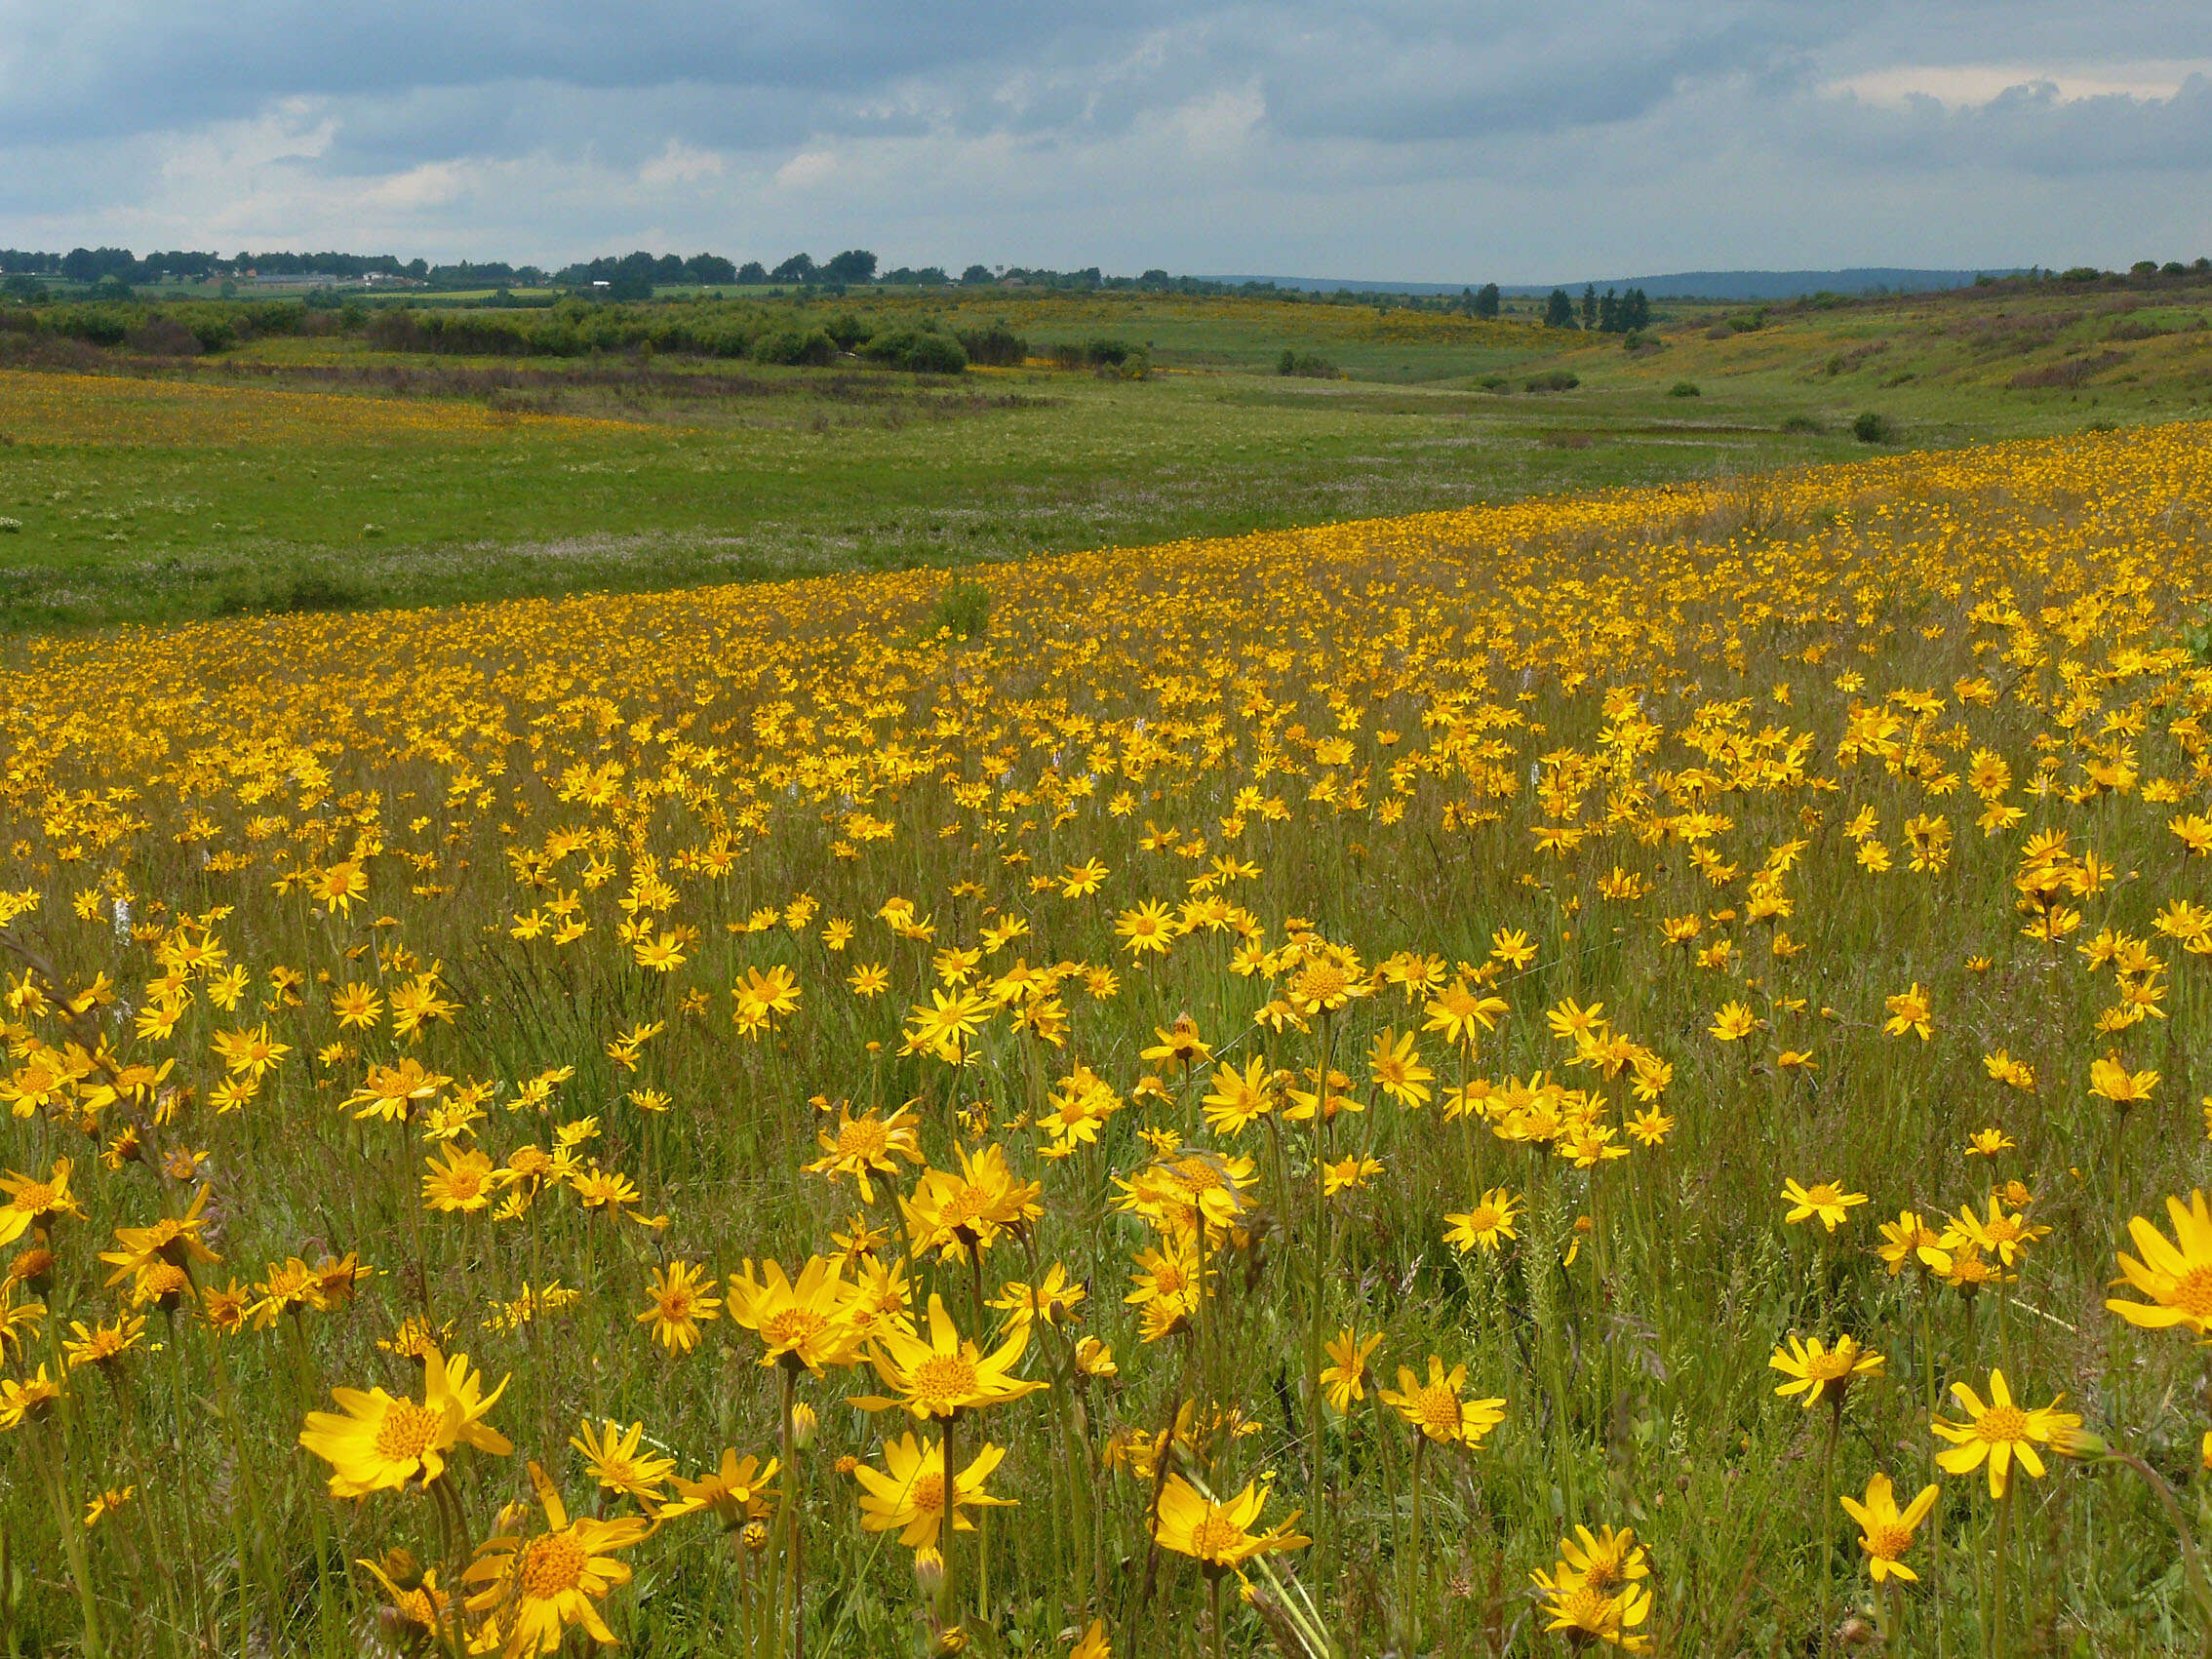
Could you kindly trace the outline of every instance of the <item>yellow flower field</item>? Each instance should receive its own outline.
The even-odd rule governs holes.
[[[0,675],[0,1098],[13,1110],[0,1188],[1,1615],[12,1653],[548,1653],[1221,1655],[1840,1652],[2193,1652],[2212,1637],[2198,1540],[2212,1409],[2192,1339],[2212,1334],[2212,1214],[2206,1206],[2212,872],[2212,427],[2179,426],[943,573],[378,614],[308,615],[20,643]]]

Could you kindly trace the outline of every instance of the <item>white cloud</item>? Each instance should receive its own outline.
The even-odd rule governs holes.
[[[1849,94],[1874,103],[1896,104],[1917,96],[1951,107],[1988,104],[2008,91],[2048,87],[2061,101],[2114,96],[2145,99],[2169,99],[2177,94],[2192,75],[2212,74],[2212,58],[2084,64],[2029,63],[1896,64],[1848,76],[1828,83],[1825,92]]]
[[[671,137],[661,152],[637,170],[638,182],[650,188],[659,189],[674,185],[692,184],[721,175],[724,170],[723,158],[716,152],[696,148]]]

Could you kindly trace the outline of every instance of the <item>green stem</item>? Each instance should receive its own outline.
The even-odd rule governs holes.
[[[803,1546],[799,1511],[799,1475],[796,1458],[794,1400],[796,1366],[787,1358],[781,1368],[781,1442],[784,1464],[785,1587],[790,1608],[794,1659],[804,1659],[803,1594],[804,1590]]]

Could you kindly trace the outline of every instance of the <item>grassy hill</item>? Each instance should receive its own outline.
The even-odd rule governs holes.
[[[630,349],[522,356],[394,348],[403,335],[322,312],[203,351],[137,316],[109,346],[37,328],[27,307],[0,318],[0,626],[30,629],[243,611],[411,604],[1003,559],[1047,550],[1227,533],[1613,486],[1706,478],[1864,454],[1852,426],[1870,414],[1887,442],[1916,449],[2176,418],[2212,399],[2212,280],[2193,277],[2007,284],[1907,297],[1747,307],[1658,304],[1654,329],[1637,339],[1543,329],[1521,307],[1492,322],[1404,303],[965,290],[768,301],[778,328],[976,330],[1003,323],[1028,345],[1021,365],[920,376],[844,357],[822,368]],[[729,318],[736,301],[673,300],[632,310],[653,321]],[[1106,339],[1132,352],[1121,370],[1056,367]],[[1277,372],[1286,351],[1309,373]]]

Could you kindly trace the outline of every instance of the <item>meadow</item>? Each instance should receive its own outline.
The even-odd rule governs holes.
[[[926,376],[847,361],[810,368],[617,349],[563,358],[390,350],[373,326],[254,337],[197,356],[39,341],[0,328],[0,632],[299,609],[361,609],[966,564],[1501,502],[1562,491],[1724,478],[1864,454],[1853,423],[1877,415],[1892,445],[1925,450],[2184,417],[2212,395],[2212,287],[2191,277],[2111,290],[2051,283],[1923,296],[1767,308],[1667,305],[1640,341],[1387,306],[1114,295],[886,296],[778,302],[791,330],[861,320],[957,331],[1006,324],[1031,346],[1027,364]],[[1143,353],[1148,378],[1054,369],[1053,351],[1106,338]],[[712,327],[715,304],[631,308],[641,325]],[[1282,352],[1331,367],[1329,375],[1278,375]],[[448,309],[462,321],[542,315]]]
[[[2184,421],[938,569],[353,613],[296,612],[15,639],[0,672],[0,916],[7,1118],[0,1635],[10,1653],[686,1653],[1280,1654],[2166,1654],[2212,1650],[2204,1568],[2211,1447],[2207,1030],[2212,427]],[[245,422],[278,390],[132,380]],[[486,412],[450,399],[419,454],[473,457]],[[533,445],[617,445],[581,409],[533,417]],[[1164,388],[1084,380],[1094,414]],[[110,458],[129,463],[137,413],[107,409]],[[1765,329],[1676,351],[1766,351]]]

